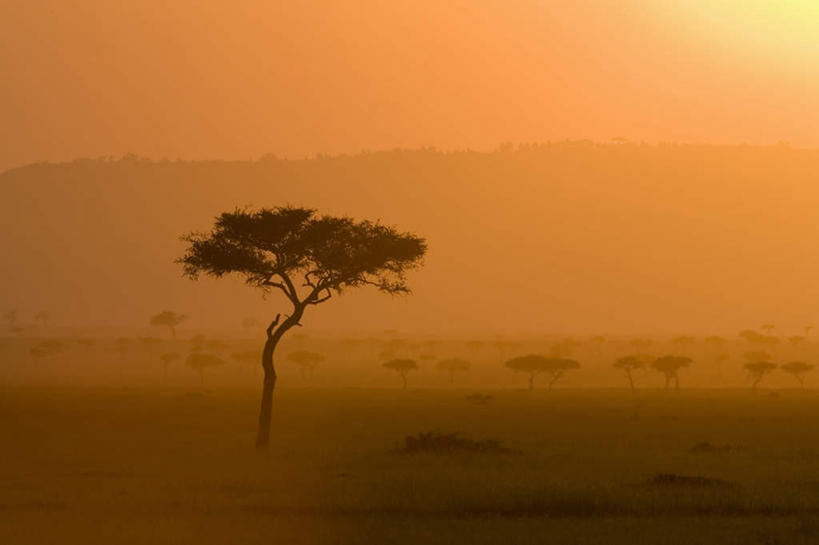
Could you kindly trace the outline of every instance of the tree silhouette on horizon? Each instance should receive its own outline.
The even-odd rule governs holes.
[[[798,382],[801,389],[804,389],[804,382],[806,374],[814,369],[816,365],[801,361],[791,361],[782,365],[781,369],[794,377]]]
[[[150,318],[150,324],[154,326],[167,326],[171,332],[172,338],[176,339],[176,326],[178,326],[188,318],[186,315],[178,314],[175,311],[165,310]]]
[[[675,391],[679,392],[679,379],[678,374],[680,369],[687,367],[691,364],[692,360],[691,358],[679,356],[663,356],[655,360],[650,366],[665,376],[665,392],[669,391],[671,381],[673,380],[675,384]]]
[[[407,374],[408,372],[420,369],[415,360],[404,358],[397,358],[386,361],[381,365],[386,369],[396,371],[402,379],[402,389],[406,390],[408,385]]]
[[[177,262],[183,265],[185,274],[193,280],[204,274],[218,278],[234,273],[243,276],[246,284],[267,293],[274,291],[281,293],[289,304],[291,312],[283,317],[279,312],[266,329],[266,339],[261,359],[264,377],[256,443],[257,447],[265,447],[269,442],[273,394],[276,382],[274,352],[281,339],[291,328],[299,326],[307,308],[323,303],[348,288],[371,286],[386,294],[409,294],[406,273],[420,266],[427,247],[424,239],[375,222],[354,220],[347,217],[320,216],[312,209],[285,206],[252,210],[239,209],[219,215],[212,230],[207,233],[193,233],[182,237],[189,244],[186,252]]]

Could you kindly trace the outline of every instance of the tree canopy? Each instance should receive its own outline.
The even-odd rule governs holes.
[[[278,289],[295,305],[316,304],[329,298],[332,292],[340,293],[346,288],[370,285],[390,294],[410,292],[405,273],[419,266],[426,251],[426,240],[409,233],[404,233],[379,223],[317,214],[315,210],[288,206],[254,210],[239,209],[219,215],[211,232],[189,234],[182,238],[190,244],[185,254],[178,261],[183,265],[185,274],[194,279],[203,274],[218,277],[233,273],[243,276],[246,284],[265,290]],[[309,290],[306,296],[300,296],[296,277],[301,277],[303,286]]]

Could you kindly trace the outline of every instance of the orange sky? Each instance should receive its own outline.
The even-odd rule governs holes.
[[[799,146],[819,146],[819,49],[812,38],[819,30],[819,10],[815,2],[611,0],[521,1],[289,1],[255,0],[220,1],[0,0],[0,140],[0,170],[36,161],[133,152],[159,158],[249,158],[268,153],[291,157],[397,147],[492,148],[502,141],[539,141],[575,138],[765,144],[785,140]]]

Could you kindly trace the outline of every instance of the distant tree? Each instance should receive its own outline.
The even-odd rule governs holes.
[[[795,348],[796,348],[807,339],[803,336],[794,335],[796,336],[791,336],[787,338],[788,342]]]
[[[456,372],[465,372],[469,370],[471,366],[470,362],[464,359],[455,357],[457,358],[448,358],[440,360],[437,365],[439,369],[448,373],[450,383],[454,383],[454,377]]]
[[[721,351],[726,342],[726,338],[719,336],[709,336],[704,339],[705,343],[713,347],[717,352]]]
[[[633,394],[635,391],[635,387],[633,378],[633,374],[635,371],[644,370],[651,360],[650,356],[640,355],[631,355],[618,358],[613,365],[615,368],[623,371],[629,383],[630,388]]]
[[[63,350],[64,344],[62,341],[53,339],[41,341],[29,350],[30,354],[36,359],[40,359],[45,357],[52,356]]]
[[[520,343],[512,341],[507,341],[501,340],[493,343],[494,347],[498,350],[502,360],[507,360],[507,355],[519,349],[520,347]]]
[[[751,351],[743,354],[743,358],[747,361],[767,361],[771,359],[770,354],[764,351]]]
[[[45,311],[40,311],[35,315],[34,320],[42,326],[44,327],[47,326],[50,319],[50,314]]]
[[[792,375],[799,383],[801,388],[804,389],[804,382],[806,374],[814,369],[815,365],[801,361],[790,361],[781,366],[782,370]]]
[[[803,327],[804,332],[806,336],[810,333],[810,331],[814,329],[814,326],[808,325],[807,325]]]
[[[292,352],[287,355],[287,359],[297,364],[300,369],[302,378],[306,378],[306,374],[312,375],[316,366],[325,359],[324,355],[314,352],[300,350]]]
[[[14,328],[16,324],[18,317],[18,311],[15,309],[8,309],[2,315],[3,319],[7,324],[10,328]]]
[[[417,363],[411,359],[403,359],[399,358],[397,359],[392,359],[383,363],[382,366],[387,369],[395,371],[400,375],[403,383],[403,389],[407,390],[407,373],[419,369]]]
[[[224,341],[216,339],[205,340],[204,345],[209,351],[214,352],[223,352],[229,348],[229,344]]]
[[[211,232],[190,234],[183,238],[189,245],[184,256],[178,260],[190,278],[195,279],[204,274],[219,278],[232,273],[243,276],[247,284],[267,292],[274,290],[280,291],[293,308],[283,321],[278,314],[266,330],[267,337],[262,355],[262,366],[265,372],[256,447],[265,447],[269,440],[273,393],[276,381],[273,358],[276,347],[284,334],[294,327],[299,326],[307,308],[327,301],[333,293],[341,294],[344,289],[372,286],[385,293],[400,294],[409,292],[406,277],[407,272],[419,267],[426,250],[425,239],[380,224],[367,221],[357,221],[344,217],[318,216],[313,209],[281,207],[254,211],[242,210],[220,214]]]
[[[210,354],[198,352],[192,352],[187,357],[185,361],[186,365],[199,373],[200,379],[200,384],[204,384],[204,375],[205,369],[218,366],[224,365],[225,361],[218,357]]]
[[[161,355],[160,358],[162,362],[163,366],[163,376],[167,377],[170,364],[180,359],[180,354],[174,352],[172,353],[166,353]]]
[[[683,335],[677,337],[672,340],[673,345],[680,351],[684,351],[687,348],[694,344],[696,338],[687,335]]]
[[[715,350],[715,361],[721,361],[720,358],[723,352],[723,348],[726,343],[726,339],[720,336],[713,335],[705,338],[704,342]]]
[[[764,377],[772,372],[777,368],[777,364],[767,361],[749,361],[744,364],[744,368],[749,374],[753,380],[752,389],[755,393],[757,390],[757,386]]]
[[[196,351],[201,351],[204,347],[207,340],[203,334],[198,334],[191,337],[188,341],[191,346],[191,350]]]
[[[653,344],[653,341],[649,339],[635,338],[628,342],[633,347],[637,349],[645,349],[649,347]]]
[[[779,340],[777,337],[765,335],[752,330],[744,330],[739,333],[739,336],[746,340],[752,345],[774,347],[779,344]]]
[[[691,364],[692,360],[688,357],[676,356],[664,356],[656,359],[652,364],[651,367],[665,376],[665,391],[668,391],[672,380],[675,382],[675,390],[679,392],[679,381],[678,374],[680,369],[687,367]]]
[[[568,357],[572,355],[581,344],[576,340],[566,338],[568,339],[563,339],[553,344],[550,348],[550,356],[558,358]]]
[[[150,324],[154,326],[166,326],[169,328],[173,338],[176,339],[176,330],[175,328],[187,319],[187,315],[181,315],[169,310],[165,310],[151,317]]]
[[[606,342],[606,338],[598,335],[591,338],[590,342],[594,347],[597,354],[601,352],[602,347]]]
[[[767,332],[765,333],[770,334],[775,328],[776,327],[772,324],[763,324],[760,328],[761,330]]]
[[[529,375],[529,390],[534,389],[534,380],[536,376],[543,373],[551,375],[551,379],[548,385],[550,391],[554,385],[564,374],[567,370],[579,368],[579,363],[575,360],[560,358],[554,358],[536,354],[513,358],[505,362],[505,366],[514,371],[526,373]]]
[[[481,350],[485,345],[485,341],[476,340],[466,341],[465,345],[467,349],[471,354],[475,354]]]
[[[138,337],[137,340],[138,343],[150,350],[151,349],[161,344],[161,339],[154,337]]]
[[[254,350],[239,352],[230,354],[230,358],[238,363],[255,363],[259,360],[259,355],[258,351]]]

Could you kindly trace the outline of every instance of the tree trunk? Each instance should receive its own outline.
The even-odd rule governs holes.
[[[174,339],[176,339],[176,333],[175,328],[172,324],[170,327],[169,325],[173,340]]]
[[[665,392],[668,392],[669,390],[671,379],[671,375],[666,375],[665,378],[665,389],[664,387]]]
[[[635,389],[631,371],[627,369],[626,372],[632,394],[636,393],[635,392]]]
[[[262,366],[264,373],[262,395],[258,425],[256,444],[256,448],[266,448],[269,442],[271,423],[273,394],[277,378],[274,366],[273,356],[277,344],[285,332],[294,326],[298,325],[304,310],[303,305],[295,308],[293,313],[274,331],[279,322],[279,314],[266,330],[267,337],[262,356]]]
[[[675,386],[675,392],[679,393],[680,388],[678,375],[675,374],[674,376]]]
[[[406,390],[407,388],[407,378],[406,373],[402,372],[400,375],[402,379],[403,383],[403,388],[401,389]]]
[[[530,374],[529,378],[528,387],[529,391],[532,391],[534,387],[534,374]]]

